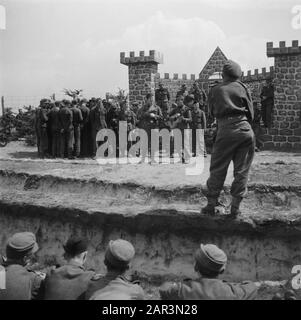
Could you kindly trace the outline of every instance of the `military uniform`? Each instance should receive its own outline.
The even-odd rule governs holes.
[[[39,109],[38,116],[38,124],[39,126],[38,130],[40,134],[40,145],[39,149],[40,151],[40,155],[42,158],[48,154],[48,131],[47,133],[48,112],[45,106],[43,106]]]
[[[25,265],[24,257],[27,255],[34,254],[38,249],[35,236],[29,232],[15,233],[11,238],[8,239],[6,250],[7,259],[2,262],[5,269],[5,284],[6,288],[0,291],[0,300],[24,300],[41,299],[43,294],[43,285],[44,275],[30,270]]]
[[[217,134],[212,153],[210,167],[210,175],[207,181],[207,192],[208,206],[202,211],[205,213],[213,211],[213,208],[218,205],[218,198],[223,187],[229,165],[232,160],[234,164],[234,180],[231,187],[232,202],[231,209],[231,214],[236,215],[240,213],[238,210],[240,202],[247,192],[247,187],[248,173],[253,160],[255,147],[254,138],[254,134],[250,124],[254,117],[253,107],[250,94],[244,84],[237,80],[238,76],[234,80],[230,80],[217,85],[212,88],[209,95],[209,108],[211,113],[217,120]],[[237,75],[242,72],[240,68],[235,62],[229,61],[224,67],[224,73],[231,72],[233,67]]]
[[[51,154],[54,157],[58,157],[60,156],[61,128],[62,130],[61,125],[59,117],[59,107],[55,105],[50,111],[48,115],[49,123],[50,126],[52,139]]]
[[[144,292],[142,288],[138,284],[134,282],[134,283],[128,280],[122,276],[118,276],[117,278],[111,281],[103,288],[98,290],[91,296],[90,300],[110,300],[108,301],[115,300],[144,300]]]
[[[170,95],[168,89],[163,87],[161,87],[155,90],[155,101],[157,105],[161,108],[162,108],[164,101],[167,100],[169,101],[170,99]]]
[[[190,150],[189,146],[190,142],[189,130],[185,130],[185,129],[189,129],[191,124],[192,118],[190,109],[185,105],[181,107],[177,106],[171,111],[170,115],[170,119],[173,121],[178,121],[177,125],[176,123],[176,128],[181,130],[182,140],[182,146],[176,145],[175,146],[176,149],[180,147],[183,149],[181,150],[177,150],[178,154],[182,156],[182,162],[183,162],[190,157]]]
[[[39,118],[41,107],[40,109],[40,105],[39,107],[35,109],[35,120],[34,124],[35,126],[36,138],[38,153],[38,157],[40,157],[41,156],[40,147],[41,132],[40,121],[40,116]]]
[[[89,135],[88,125],[89,119],[90,109],[87,107],[85,103],[82,103],[82,105],[80,107],[83,119],[81,129],[81,155],[84,157],[89,155],[89,140],[91,139],[91,135]]]
[[[98,131],[102,129],[107,128],[106,117],[106,111],[102,104],[101,105],[97,105],[92,108],[90,112],[90,120],[89,118],[91,129],[92,150],[92,155],[96,157],[97,145],[96,139]]]
[[[80,265],[75,262],[71,262],[54,270],[53,269],[50,275],[46,277],[45,284],[45,300],[73,300],[84,299],[85,293],[90,279],[94,276],[95,272],[93,271],[86,271],[83,266]]]
[[[71,109],[71,110],[73,114],[73,119],[74,137],[74,149],[73,147],[75,157],[79,157],[80,156],[81,144],[81,134],[80,136],[81,130],[81,125],[83,121],[83,119],[81,111],[76,105],[73,105]]]
[[[236,283],[232,283],[225,281],[217,279],[201,278],[197,280],[186,280],[182,283],[168,283],[161,287],[160,292],[162,300],[251,300],[255,298],[257,293],[257,288],[254,283],[250,282],[245,282],[240,284]]]
[[[200,274],[200,278],[197,280],[188,279],[180,283],[166,283],[161,286],[160,291],[161,298],[164,300],[246,300],[255,298],[257,291],[257,286],[253,282],[235,283],[230,283],[217,278],[225,269],[227,262],[227,257],[224,251],[212,244],[201,244],[195,254],[195,270]]]
[[[105,254],[105,265],[107,266],[108,272],[106,276],[94,279],[91,280],[86,294],[86,298],[92,300],[144,300],[144,291],[138,284],[127,279],[124,274],[135,255],[135,250],[131,243],[122,239],[117,239],[119,240],[110,241]]]
[[[136,127],[136,116],[134,112],[130,109],[129,108],[125,110],[123,116],[123,120],[127,122],[127,134],[128,138],[127,149],[129,150],[131,146],[136,142],[132,141],[131,133]]]
[[[59,113],[59,117],[62,129],[61,130],[61,150],[60,154],[63,159],[67,154],[68,158],[72,158],[73,148],[74,135],[73,126],[73,116],[72,112],[69,107],[68,108],[69,103],[63,102],[63,107],[60,109]]]
[[[261,96],[260,94],[261,99],[262,111],[262,116],[263,122],[266,128],[270,128],[272,125],[272,119],[274,103],[274,86],[271,84],[266,84],[262,89]]]
[[[256,151],[259,151],[263,144],[261,137],[261,111],[257,103],[254,106],[254,119],[252,123],[252,128],[254,132],[255,137],[255,141]]]
[[[191,111],[191,115],[192,119],[191,123],[192,135],[192,151],[195,155],[197,153],[197,149],[196,144],[198,140],[196,136],[197,132],[197,129],[201,129],[205,130],[206,128],[206,117],[204,111],[203,111],[199,108],[199,104],[197,103],[198,108],[193,108]],[[205,156],[206,152],[205,145],[204,146],[203,145],[204,149],[203,151]]]

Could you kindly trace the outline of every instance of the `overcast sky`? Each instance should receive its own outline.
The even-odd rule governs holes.
[[[292,7],[299,1],[283,0],[111,0],[59,0],[0,0],[0,4],[6,7],[6,30],[0,30],[1,95],[10,96],[39,96],[62,92],[62,88],[83,89],[86,96],[94,95],[103,96],[107,91],[115,92],[119,87],[127,89],[127,67],[119,63],[119,51],[159,50],[164,56],[164,64],[159,66],[159,72],[198,74],[216,47],[220,46],[228,58],[235,60],[242,65],[243,70],[273,66],[273,59],[266,58],[266,41],[275,41],[277,45],[279,41],[286,40],[289,44],[292,40],[301,38],[301,29],[295,30],[291,27]]]

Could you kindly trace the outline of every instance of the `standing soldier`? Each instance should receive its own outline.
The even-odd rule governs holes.
[[[197,81],[195,81],[192,88],[191,89],[189,93],[193,95],[195,100],[199,105],[200,109],[206,112],[206,108],[207,96],[204,90],[201,88],[200,87]]]
[[[155,101],[157,105],[161,108],[162,108],[163,103],[166,98],[169,102],[170,98],[170,95],[168,89],[163,87],[163,86],[162,82],[159,82],[159,87],[155,92]]]
[[[59,115],[60,107],[60,102],[56,101],[53,106],[48,115],[50,130],[51,128],[51,134],[52,138],[51,143],[52,143],[51,150],[51,156],[55,158],[60,156],[60,147],[61,127]]]
[[[248,281],[244,281],[243,283],[231,283],[217,278],[223,273],[226,267],[227,257],[224,251],[212,244],[201,244],[195,255],[195,264],[194,269],[199,275],[199,279],[196,280],[188,279],[181,283],[174,282],[172,283],[168,282],[163,284],[160,289],[161,300],[254,300],[256,297],[258,288],[261,284]]]
[[[22,233],[17,233],[8,239],[6,250],[6,259],[3,264],[5,271],[5,275],[6,289],[0,291],[0,300],[31,300],[42,299],[43,289],[42,285],[45,275],[30,270],[30,266],[33,260],[35,254],[39,248],[34,234],[30,232],[20,232]]]
[[[108,128],[109,128],[114,131],[116,139],[116,156],[119,157],[119,122],[122,118],[122,112],[119,103],[115,101],[111,101],[109,111],[108,109],[107,118],[106,116],[107,122]]]
[[[101,100],[98,100],[95,106],[91,109],[90,114],[90,120],[89,118],[91,129],[91,133],[92,153],[92,157],[96,157],[97,146],[97,142],[96,139],[98,131],[102,129],[107,128],[106,117],[106,111],[103,105]]]
[[[43,158],[48,155],[48,139],[47,124],[48,120],[47,99],[43,99],[41,100],[40,109],[38,115],[38,122],[39,126],[38,130],[40,133],[40,157]]]
[[[198,156],[197,151],[202,151],[197,149],[197,142],[200,142],[200,138],[197,137],[197,133],[198,133],[197,129],[201,129],[205,130],[206,128],[206,119],[205,112],[199,108],[199,103],[195,100],[191,111],[192,119],[191,125],[192,133],[192,151],[194,156]],[[204,146],[204,151],[203,149],[204,155],[205,156],[206,156],[206,152],[205,145]]]
[[[183,96],[184,100],[184,104],[188,103],[187,102],[186,99],[189,94],[186,84],[183,84],[180,89],[177,93],[176,96],[176,100],[179,96]]]
[[[228,62],[224,65],[222,74],[223,78],[223,83],[217,85],[212,88],[209,95],[209,108],[210,112],[217,120],[217,135],[213,147],[210,168],[210,175],[207,181],[207,196],[208,204],[201,212],[208,214],[214,214],[220,212],[224,212],[224,208],[218,201],[219,196],[224,184],[230,162],[233,161],[234,167],[234,180],[231,187],[232,202],[231,205],[231,217],[235,217],[240,214],[240,204],[247,191],[248,174],[254,157],[254,134],[250,124],[254,117],[253,107],[250,94],[245,86],[239,79],[242,73],[240,66],[229,59]]]
[[[38,157],[41,157],[40,146],[41,131],[40,122],[40,116],[41,106],[43,102],[41,99],[40,104],[35,110],[35,119],[34,123],[36,135],[36,139],[38,152]]]
[[[73,118],[74,136],[74,146],[73,151],[74,149],[74,154],[75,158],[78,158],[80,156],[81,144],[80,145],[81,141],[80,135],[81,125],[83,121],[83,119],[81,111],[78,107],[77,101],[75,100],[73,100],[71,110],[73,114]]]
[[[266,128],[270,128],[272,124],[272,118],[274,103],[274,88],[273,84],[272,79],[268,79],[265,86],[263,86],[262,91],[260,96],[261,98],[262,113],[262,117],[264,124]]]
[[[186,143],[189,141],[189,131],[184,129],[189,129],[192,120],[190,108],[184,104],[184,96],[179,95],[176,101],[176,107],[171,111],[170,115],[170,119],[172,124],[172,128],[176,128],[180,129],[181,133],[182,142],[181,146],[182,148],[181,153],[178,154],[181,156],[182,163],[186,163],[190,155],[189,144]],[[192,105],[194,101],[193,97],[189,96],[186,99],[188,105]],[[176,147],[180,147],[177,144]]]
[[[126,107],[124,111],[124,118],[123,120],[127,122],[127,134],[128,140],[127,149],[129,150],[131,146],[135,143],[134,140],[133,142],[130,136],[133,129],[134,130],[136,126],[136,116],[132,109],[130,107],[128,103],[126,103]]]
[[[162,118],[162,114],[161,109],[160,107],[154,104],[153,94],[151,93],[150,93],[146,95],[146,99],[145,103],[143,107],[139,109],[137,117],[139,121],[139,128],[143,129],[146,131],[148,139],[147,144],[147,146],[142,146],[141,154],[142,156],[140,163],[144,163],[147,153],[150,153],[152,158],[150,162],[149,161],[150,165],[153,160],[154,154],[151,153],[151,130],[154,129],[159,128],[159,119]]]
[[[80,133],[81,141],[81,155],[82,157],[86,157],[89,155],[88,148],[89,140],[91,139],[91,135],[89,135],[88,125],[89,119],[90,110],[87,106],[87,100],[85,99],[84,98],[81,102],[80,109],[82,114],[83,120],[81,127],[81,135]]]
[[[61,157],[63,158],[67,155],[68,159],[73,159],[73,142],[74,138],[73,131],[73,115],[71,110],[70,109],[70,101],[66,100],[63,100],[62,103],[63,107],[60,109],[59,113],[59,117],[61,125]]]

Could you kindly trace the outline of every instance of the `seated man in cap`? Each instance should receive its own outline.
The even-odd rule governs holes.
[[[8,239],[6,250],[6,258],[3,258],[2,263],[5,269],[5,288],[1,288],[0,293],[0,300],[24,300],[41,299],[42,297],[43,286],[42,285],[44,278],[43,274],[28,270],[33,257],[39,248],[34,234],[30,232],[20,232],[22,233],[17,233]]]
[[[50,275],[46,277],[45,284],[45,300],[74,300],[83,299],[89,280],[96,274],[92,271],[86,271],[84,267],[86,261],[88,250],[87,252],[88,243],[86,239],[71,237],[69,239],[64,247],[65,253],[65,259],[67,260],[67,264],[52,271]]]
[[[182,283],[166,283],[161,286],[160,293],[162,300],[241,300],[247,300],[255,298],[257,291],[257,284],[250,282],[246,282],[239,284],[231,283],[218,279],[219,275],[224,272],[227,261],[227,257],[225,253],[215,245],[209,244],[203,245],[201,244],[195,255],[195,271],[199,273],[200,277],[198,280],[186,280]]]
[[[86,295],[86,299],[95,300],[144,300],[144,290],[136,283],[131,281],[126,277],[126,273],[129,268],[129,265],[135,254],[135,250],[131,243],[121,239],[110,241],[105,254],[105,258],[104,262],[107,268],[107,272],[106,276],[101,278],[97,277],[91,279]]]

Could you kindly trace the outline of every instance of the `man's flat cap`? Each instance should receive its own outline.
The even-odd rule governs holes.
[[[78,237],[70,237],[64,246],[63,246],[66,253],[72,256],[75,256],[87,251],[88,245],[88,240],[84,238]]]
[[[107,260],[107,262],[113,266],[118,267],[126,267],[130,262],[133,258],[135,254],[135,250],[133,246],[130,242],[127,241],[122,239],[117,239],[119,240],[110,241],[107,249],[105,255],[105,260]]]
[[[224,64],[223,69],[223,73],[228,76],[236,79],[241,77],[242,73],[242,72],[241,68],[239,64],[231,60],[229,60]]]
[[[197,251],[195,257],[196,262],[200,269],[203,270],[211,272],[215,272],[219,273],[222,272],[225,268],[227,261],[227,257],[224,251],[219,248],[215,245],[211,244],[207,244],[205,245],[201,244],[199,249]]]
[[[16,233],[8,239],[7,246],[8,249],[13,252],[19,253],[23,253],[25,254],[30,252],[33,253],[37,252],[39,248],[37,242],[36,243],[36,238],[34,234],[30,232],[19,232],[21,233]]]

